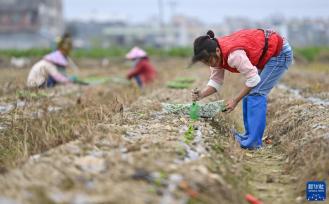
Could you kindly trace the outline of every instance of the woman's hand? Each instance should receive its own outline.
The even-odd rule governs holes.
[[[213,94],[217,92],[218,91],[214,88],[210,86],[205,87],[201,92],[200,90],[196,88],[197,89],[192,90],[192,100],[194,101],[198,101]]]
[[[228,101],[226,105],[225,110],[226,111],[229,113],[233,111],[237,105],[242,99],[245,96],[249,93],[252,88],[253,87],[249,87],[245,86],[244,87],[236,97]]]
[[[238,103],[237,104],[236,100],[232,99],[228,101],[226,105],[225,110],[226,111],[229,113],[233,111],[237,105]]]
[[[201,100],[201,91],[196,88],[197,89],[193,89],[192,92],[192,101],[197,101]]]

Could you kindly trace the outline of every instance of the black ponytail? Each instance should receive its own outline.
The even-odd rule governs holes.
[[[201,36],[195,39],[194,44],[194,56],[192,60],[193,63],[199,61],[203,60],[207,60],[211,57],[210,56],[215,54],[216,52],[216,48],[220,47],[219,46],[217,40],[213,31],[211,30],[209,30],[206,34],[205,36]]]
[[[210,39],[214,40],[215,36],[214,32],[211,30],[210,29],[207,33],[207,35]]]

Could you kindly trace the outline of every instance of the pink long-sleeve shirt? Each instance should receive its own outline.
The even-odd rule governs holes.
[[[228,62],[229,66],[236,68],[244,77],[246,79],[245,84],[248,87],[254,87],[261,81],[258,71],[257,67],[252,65],[245,51],[243,50],[236,50],[231,53],[228,58]],[[208,84],[208,86],[210,86],[214,88],[218,91],[222,85],[224,80],[225,69],[217,67],[210,67],[210,78]]]

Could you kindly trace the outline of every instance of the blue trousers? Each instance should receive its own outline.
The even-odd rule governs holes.
[[[260,75],[261,80],[259,84],[251,90],[249,94],[243,98],[243,117],[245,132],[243,135],[236,133],[235,137],[240,144],[242,148],[258,148],[262,146],[262,138],[266,125],[267,100],[267,96],[273,88],[279,81],[292,62],[293,57],[293,53],[290,45],[286,42],[283,46],[282,50],[278,56],[271,58],[265,66],[263,70]]]

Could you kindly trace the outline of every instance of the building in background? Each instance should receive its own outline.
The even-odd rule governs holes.
[[[235,17],[226,18],[220,23],[216,25],[211,26],[217,35],[226,35],[241,29],[248,28],[253,28],[272,29],[280,33],[283,37],[287,38],[292,46],[297,47],[320,46],[329,46],[329,18],[291,18],[287,19],[277,14],[262,20],[251,20],[247,18]]]
[[[64,23],[63,21],[62,0],[0,0],[0,49],[5,49],[12,48],[23,49],[39,47],[49,47],[56,37],[60,35],[63,31]]]
[[[83,21],[73,21],[67,23],[67,30],[74,36],[75,46],[81,48],[100,47],[104,48],[117,47],[130,47],[135,46],[165,48],[191,46],[194,40],[197,36],[202,35],[207,27],[206,25],[202,23],[197,19],[181,15],[173,16],[170,22],[159,25],[159,23],[152,18],[144,22],[136,24],[131,24],[126,20],[121,19],[104,22],[91,21],[87,22]]]
[[[287,19],[277,15],[272,16],[266,19],[256,21],[247,18],[235,17],[229,17],[218,23],[213,25],[208,25],[201,22],[198,19],[182,15],[174,15],[169,22],[159,25],[156,20],[152,19],[136,24],[132,24],[126,20],[102,22],[93,21],[85,22],[74,21],[67,24],[67,29],[73,34],[75,41],[75,45],[81,48],[99,47],[106,48],[122,46],[127,47],[133,46],[166,48],[175,47],[191,47],[194,40],[197,36],[204,35],[211,28],[218,36],[226,35],[241,29],[252,28],[273,29],[289,40],[294,47],[319,46],[329,46],[329,19],[324,18],[314,19],[316,18],[304,19]]]
[[[95,47],[108,48],[118,46],[130,47],[134,46],[167,48],[174,47],[191,47],[194,40],[197,36],[204,35],[209,29],[213,29],[217,36],[225,35],[244,28],[268,28],[276,30],[288,39],[294,47],[315,46],[329,46],[329,18],[297,18],[288,19],[279,14],[272,15],[265,19],[261,20],[252,20],[246,17],[228,17],[220,21],[214,25],[210,25],[203,23],[196,17],[191,17],[175,12],[175,1],[171,1],[172,12],[170,20],[164,22],[161,16],[153,16],[148,20],[134,24],[129,21],[132,19],[113,13],[109,13],[109,18],[103,19],[96,19],[97,15],[93,16],[92,19],[86,19],[82,17],[74,21],[64,22],[63,15],[62,0],[0,0],[0,49],[16,48],[18,49],[50,47],[57,36],[61,35],[64,29],[73,35],[75,46],[79,48],[88,48]]]

